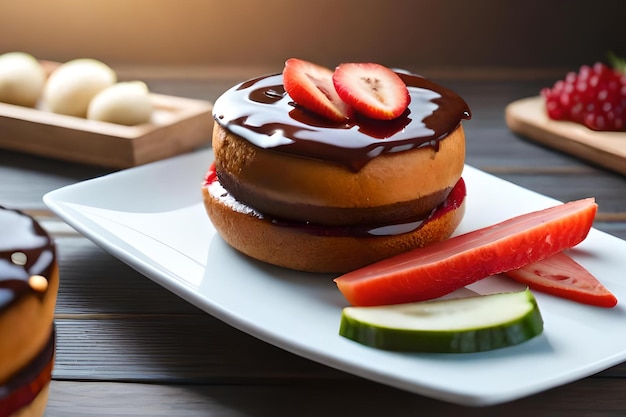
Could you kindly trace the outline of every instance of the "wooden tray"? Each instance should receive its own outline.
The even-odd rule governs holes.
[[[154,110],[150,123],[134,126],[127,126],[56,114],[38,109],[0,103],[0,148],[30,153],[42,156],[76,162],[113,168],[126,168],[144,164],[190,151],[210,142],[213,129],[212,102],[155,94],[151,94]],[[43,62],[45,68],[50,71],[59,64],[50,62]]]
[[[581,125],[572,122],[556,121],[549,119],[545,110],[544,99],[539,96],[519,100],[509,104],[504,111],[507,124],[511,130],[529,139],[617,172],[626,175],[626,132],[599,132],[591,130]]]

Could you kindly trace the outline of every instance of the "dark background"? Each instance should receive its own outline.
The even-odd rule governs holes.
[[[626,56],[626,0],[579,1],[427,0],[314,0],[228,0],[7,0],[0,2],[0,52],[23,50],[40,58],[62,61],[78,57],[94,57],[116,66],[204,67],[220,66],[281,68],[285,58],[296,56],[332,66],[344,61],[374,61],[418,71],[425,69],[472,74],[486,68],[513,70],[575,69],[584,64],[604,60],[608,50]]]

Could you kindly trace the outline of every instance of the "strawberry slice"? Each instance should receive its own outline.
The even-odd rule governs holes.
[[[389,120],[399,117],[407,108],[410,102],[410,97],[407,87],[400,77],[387,67],[373,63],[346,63],[338,66],[333,74],[332,79],[336,90],[340,98],[360,113],[372,119]]]
[[[333,121],[342,122],[347,120],[351,112],[350,108],[338,95],[333,85],[332,76],[333,72],[328,68],[303,60],[295,58],[290,58],[285,63],[283,71],[283,83],[286,91],[295,103],[308,110]]]
[[[336,285],[351,305],[386,305],[422,301],[439,297],[491,275],[513,270],[556,254],[581,242],[588,234],[598,207],[592,197],[521,215],[497,224],[458,236],[421,248],[415,249],[345,274],[335,279]]]
[[[538,262],[532,263],[518,269],[505,272],[507,276],[528,286],[533,289],[581,303],[608,308],[614,307],[618,301],[616,297],[586,269],[566,254],[562,252]]]

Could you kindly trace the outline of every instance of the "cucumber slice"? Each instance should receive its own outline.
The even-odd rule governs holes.
[[[364,345],[387,350],[422,352],[455,353],[465,353],[485,351],[507,347],[524,342],[542,333],[543,329],[543,321],[536,301],[532,293],[527,289],[523,291],[503,293],[458,299],[451,299],[372,307],[347,307],[343,309],[339,334]]]

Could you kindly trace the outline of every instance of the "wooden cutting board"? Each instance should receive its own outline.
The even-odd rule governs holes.
[[[536,142],[625,175],[626,175],[626,132],[599,132],[591,130],[581,125],[572,122],[556,121],[549,119],[545,110],[544,99],[539,96],[519,100],[511,103],[506,107],[505,112],[506,123],[512,131]]]
[[[45,157],[106,167],[122,169],[144,164],[195,150],[210,143],[213,130],[212,103],[208,101],[150,93],[150,98],[153,105],[153,113],[150,121],[141,125],[127,126],[58,114],[36,108],[29,108],[0,102],[0,150],[5,149],[34,154]],[[56,62],[40,61],[45,70],[50,73],[61,64]]]
[[[154,109],[150,123],[134,126],[126,126],[52,113],[45,111],[8,104],[0,103],[0,149],[7,149],[62,160],[106,167],[123,169],[155,161],[191,151],[210,142],[213,125],[212,112],[212,103],[206,101],[156,94],[150,94]]]

